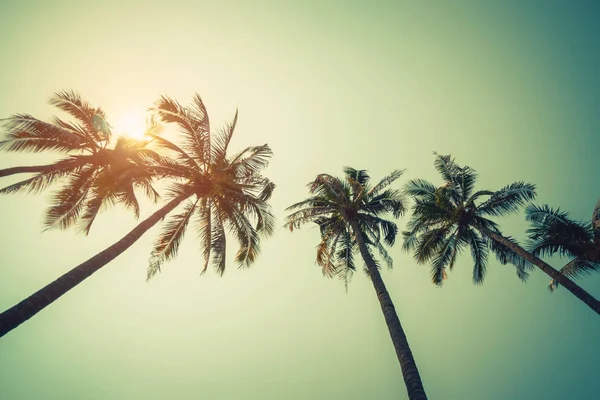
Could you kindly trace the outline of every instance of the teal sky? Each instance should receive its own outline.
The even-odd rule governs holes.
[[[344,165],[368,170],[376,180],[396,168],[408,169],[401,183],[416,176],[438,182],[431,152],[450,153],[479,172],[479,188],[495,189],[519,179],[538,184],[537,203],[558,206],[587,221],[599,196],[600,100],[600,10],[594,2],[541,1],[369,2],[350,1],[260,2],[6,1],[0,2],[0,55],[0,118],[22,111],[46,120],[56,112],[46,101],[56,90],[73,89],[106,110],[112,123],[136,109],[150,107],[163,93],[187,104],[195,91],[202,95],[216,129],[240,112],[233,147],[269,143],[276,154],[266,174],[278,185],[272,204],[281,227],[285,207],[307,196],[306,184],[322,171],[339,175]],[[260,259],[250,270],[238,270],[231,264],[222,279],[211,273],[199,277],[202,264],[193,233],[188,234],[177,257],[151,283],[144,282],[149,253],[158,229],[152,230],[123,255],[0,341],[0,398],[9,400],[56,399],[407,399],[398,364],[373,288],[362,272],[355,275],[347,294],[341,281],[325,279],[314,262],[319,231],[307,228],[291,234],[282,228],[263,245]],[[600,358],[600,319],[565,290],[550,294],[546,289],[548,278],[536,270],[525,285],[516,278],[514,269],[491,260],[484,285],[471,284],[471,257],[464,252],[442,289],[430,283],[428,266],[419,266],[396,245],[391,251],[396,269],[382,273],[403,324],[430,399],[590,399],[598,397],[597,362]],[[6,309],[123,236],[136,221],[119,207],[104,213],[87,238],[71,232],[41,232],[46,196],[1,197],[0,309]],[[506,234],[523,239],[526,226],[522,214],[499,220]],[[2,153],[0,168],[50,159]],[[599,275],[578,282],[595,296],[600,297]],[[144,202],[146,216],[158,206]]]

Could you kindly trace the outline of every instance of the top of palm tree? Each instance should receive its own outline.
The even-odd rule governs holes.
[[[402,233],[404,237],[403,250],[414,250],[414,256],[418,263],[431,263],[432,282],[441,287],[447,276],[446,268],[452,270],[459,252],[466,247],[470,248],[474,263],[473,274],[473,282],[479,284],[483,283],[487,268],[488,251],[491,250],[502,264],[510,263],[516,265],[517,275],[522,279],[526,279],[530,265],[511,250],[501,244],[491,240],[478,231],[478,226],[497,233],[501,233],[497,224],[488,218],[513,213],[535,196],[535,186],[524,182],[515,182],[495,191],[485,190],[475,191],[477,173],[469,166],[460,167],[450,155],[441,155],[434,153],[436,157],[434,163],[435,168],[442,178],[443,184],[439,187],[423,179],[415,179],[408,182],[403,192],[414,199],[411,218],[407,225],[407,230]],[[508,237],[511,242],[516,243],[514,239]]]
[[[240,247],[234,259],[240,266],[250,266],[255,260],[260,248],[260,237],[271,235],[274,229],[274,219],[268,202],[276,185],[261,174],[268,165],[272,152],[267,144],[249,147],[231,156],[226,155],[237,121],[237,110],[232,123],[215,132],[211,132],[207,110],[199,95],[195,95],[190,107],[185,107],[167,96],[162,96],[153,110],[163,122],[177,124],[180,132],[180,145],[157,135],[151,134],[158,146],[171,153],[178,165],[176,169],[180,180],[171,184],[168,188],[167,197],[183,196],[188,197],[180,213],[171,217],[165,224],[154,246],[148,273],[148,280],[159,272],[162,264],[175,257],[187,227],[191,221],[195,227],[205,261],[203,273],[211,262],[219,274],[223,274],[226,263],[226,228],[235,237]]]
[[[45,220],[46,229],[58,228],[62,230],[76,225],[81,232],[88,233],[101,207],[120,203],[131,209],[138,218],[139,205],[134,189],[140,189],[155,202],[159,197],[152,185],[153,179],[171,175],[176,164],[169,159],[157,153],[149,143],[120,136],[112,148],[108,147],[111,137],[110,125],[106,122],[104,110],[92,106],[73,91],[62,91],[55,94],[49,102],[69,114],[74,121],[67,121],[55,116],[51,122],[42,121],[27,114],[17,114],[3,120],[1,124],[5,131],[5,137],[0,143],[0,150],[19,152],[34,152],[59,151],[70,155],[43,168],[32,177],[0,189],[0,194],[23,192],[38,192],[56,184],[63,184],[53,195]],[[159,132],[161,127],[153,120],[148,127],[149,132]]]
[[[532,224],[528,231],[529,242],[528,247],[529,251],[536,256],[551,256],[555,254],[571,259],[560,271],[563,275],[573,278],[582,277],[594,271],[600,271],[600,244],[598,231],[594,229],[594,223],[597,219],[598,203],[596,206],[591,221],[575,221],[569,218],[569,214],[557,208],[553,208],[547,205],[538,206],[531,204],[526,209],[526,219]],[[557,283],[551,280],[549,287],[552,291],[557,287]]]
[[[308,184],[309,192],[312,196],[305,200],[290,206],[285,210],[296,210],[286,218],[285,226],[292,231],[309,222],[317,224],[320,228],[321,242],[317,249],[317,264],[322,267],[323,274],[329,277],[338,276],[348,283],[355,269],[353,253],[356,249],[356,241],[351,224],[356,223],[368,246],[377,249],[388,266],[392,268],[392,260],[382,242],[390,246],[394,244],[398,229],[395,223],[384,218],[389,213],[396,219],[405,212],[404,199],[400,191],[388,187],[402,175],[403,171],[395,170],[372,187],[367,171],[345,167],[343,179],[326,174],[321,174]]]

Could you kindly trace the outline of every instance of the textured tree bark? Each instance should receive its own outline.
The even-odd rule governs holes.
[[[29,319],[87,278],[121,254],[131,246],[146,232],[190,195],[186,193],[175,198],[138,225],[121,239],[112,245],[71,270],[24,300],[0,314],[0,338]]]
[[[373,259],[367,250],[366,244],[356,222],[354,220],[351,224],[355,235],[360,252],[368,268],[369,274],[381,306],[384,316],[401,368],[408,394],[411,400],[425,400],[427,399],[418,369],[405,334],[395,309],[394,305]]]
[[[521,247],[508,240],[503,236],[484,227],[476,224],[472,224],[480,233],[497,242],[507,247],[524,259],[536,266],[558,283],[568,290],[583,302],[590,308],[597,313],[600,314],[600,302],[593,297],[582,288],[570,279],[562,274],[544,261],[534,256]]]

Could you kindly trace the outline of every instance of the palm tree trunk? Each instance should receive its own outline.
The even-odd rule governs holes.
[[[539,268],[554,280],[568,290],[597,313],[600,314],[600,302],[593,297],[582,288],[570,279],[562,274],[547,263],[531,254],[521,247],[511,242],[503,236],[484,227],[476,224],[472,224],[481,234],[505,246],[521,257]]]
[[[87,278],[121,254],[131,246],[146,232],[189,196],[187,192],[175,198],[138,225],[121,239],[112,245],[71,270],[24,300],[0,314],[0,338],[29,319]]]
[[[46,172],[52,170],[56,164],[48,164],[50,165],[29,166],[25,166],[13,167],[4,169],[0,169],[0,177],[3,177],[21,173],[29,173]]]
[[[358,227],[356,220],[351,223],[360,252],[368,268],[369,274],[381,306],[384,316],[401,368],[408,394],[411,400],[425,400],[427,399],[416,363],[413,357],[410,347],[390,296],[373,259],[368,251],[363,236]]]

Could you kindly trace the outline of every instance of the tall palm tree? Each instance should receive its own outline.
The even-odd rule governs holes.
[[[414,199],[411,218],[407,226],[408,230],[403,233],[404,238],[403,249],[414,250],[414,256],[418,263],[431,263],[432,282],[440,286],[447,277],[446,268],[452,269],[459,252],[468,247],[471,251],[474,260],[473,283],[482,284],[486,273],[488,252],[492,251],[503,265],[509,263],[516,266],[517,275],[523,280],[527,278],[529,269],[535,265],[567,289],[596,312],[600,314],[600,302],[594,298],[568,278],[540,259],[523,249],[513,238],[504,236],[496,223],[487,217],[501,216],[516,212],[522,206],[535,197],[535,185],[522,182],[515,182],[496,191],[483,190],[475,192],[476,172],[468,166],[459,167],[449,155],[436,155],[435,167],[445,182],[440,188],[425,180],[419,179],[409,181],[404,191]]]
[[[34,315],[125,251],[147,231],[183,203],[182,212],[172,217],[165,225],[153,249],[148,275],[149,278],[159,271],[161,264],[175,255],[191,216],[195,214],[207,268],[209,257],[220,274],[224,273],[226,248],[225,227],[232,232],[240,246],[236,259],[240,266],[250,266],[259,252],[260,237],[272,234],[274,223],[268,202],[274,188],[273,184],[260,173],[266,167],[272,153],[267,145],[246,148],[232,157],[227,157],[227,149],[234,131],[236,119],[222,130],[211,135],[206,108],[197,94],[191,107],[183,107],[167,97],[162,97],[155,110],[159,117],[165,122],[176,122],[181,128],[182,146],[155,135],[155,139],[162,147],[175,153],[176,171],[171,175],[180,179],[170,184],[168,203],[139,224],[130,232],[114,244],[76,267],[23,301],[0,314],[0,336],[4,335]]]
[[[63,229],[76,225],[87,234],[101,207],[117,203],[123,204],[139,216],[139,206],[135,191],[140,189],[153,200],[157,202],[158,194],[152,185],[152,179],[171,175],[175,164],[149,147],[147,141],[139,141],[129,138],[119,137],[113,147],[108,147],[111,140],[111,130],[105,119],[105,113],[99,108],[93,107],[76,93],[64,91],[56,93],[50,102],[70,115],[74,121],[68,121],[55,117],[52,122],[46,122],[26,114],[17,114],[1,121],[5,132],[5,139],[0,142],[0,150],[16,152],[62,152],[70,155],[51,164],[16,167],[0,170],[0,177],[25,173],[35,173],[34,176],[1,189],[0,194],[23,192],[38,192],[63,182],[62,188],[55,193],[45,219],[45,227]],[[154,123],[148,127],[148,133],[157,133],[160,126]]]
[[[570,259],[560,270],[561,274],[573,279],[587,275],[595,271],[600,271],[600,228],[600,200],[595,206],[591,221],[585,222],[578,222],[570,219],[568,213],[562,211],[558,208],[554,209],[547,205],[540,206],[530,205],[526,208],[526,219],[533,224],[528,231],[530,243],[528,247],[530,252],[537,257],[544,256],[551,256],[557,253]],[[552,291],[558,287],[558,282],[552,279],[548,287]]]
[[[366,171],[345,167],[343,179],[320,173],[309,185],[311,197],[287,208],[294,211],[287,217],[285,226],[292,231],[309,222],[314,222],[320,226],[321,240],[317,250],[317,263],[327,277],[340,276],[347,283],[355,270],[354,253],[358,250],[366,266],[366,271],[374,286],[400,365],[410,399],[427,399],[418,370],[403,329],[390,296],[379,272],[379,265],[374,256],[373,249],[377,250],[388,266],[392,267],[392,260],[381,241],[390,246],[394,244],[398,229],[395,223],[382,217],[390,212],[394,218],[400,217],[405,211],[404,201],[399,191],[388,187],[400,177],[403,171],[396,170],[372,187],[369,182],[370,178]]]

